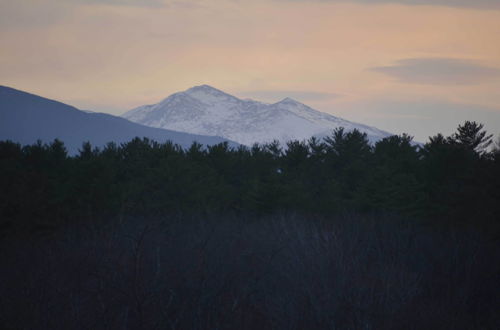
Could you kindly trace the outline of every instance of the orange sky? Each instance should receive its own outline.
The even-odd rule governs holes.
[[[208,84],[240,97],[249,97],[271,102],[288,95],[322,111],[398,133],[408,132],[421,141],[440,131],[448,135],[461,120],[470,119],[484,122],[489,130],[497,136],[500,130],[500,7],[494,0],[479,0],[473,4],[460,0],[432,1],[442,6],[419,4],[431,2],[415,0],[373,1],[355,1],[317,0],[202,0],[180,1],[144,0],[0,0],[0,84],[56,99],[82,108],[118,114],[139,105],[157,102],[172,93],[200,84]]]

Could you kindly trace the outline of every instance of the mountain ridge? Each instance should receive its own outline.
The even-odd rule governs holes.
[[[172,94],[156,104],[151,104],[138,107],[124,113],[122,117],[147,126],[160,128],[171,129],[195,134],[212,135],[218,135],[245,145],[270,142],[276,140],[284,143],[289,140],[300,140],[307,139],[313,136],[322,137],[331,134],[332,130],[338,127],[344,127],[347,131],[358,129],[367,134],[370,141],[374,142],[392,134],[367,125],[353,122],[316,110],[298,101],[288,97],[274,103],[266,103],[249,99],[241,99],[208,85],[201,85],[192,87],[184,91]]]
[[[238,144],[220,137],[191,134],[158,128],[149,127],[131,122],[123,118],[103,113],[88,112],[88,110],[80,110],[73,106],[6,86],[0,86],[0,140],[10,140],[23,144],[30,144],[40,140],[46,143],[51,142],[56,138],[64,142],[70,154],[77,153],[83,142],[89,142],[94,146],[101,147],[110,142],[120,143],[127,142],[136,137],[145,137],[158,142],[164,142],[168,140],[187,148],[195,141],[205,145],[216,144],[227,141],[232,146],[237,146]]]

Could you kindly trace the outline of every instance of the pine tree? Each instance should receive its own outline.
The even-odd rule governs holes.
[[[484,155],[487,151],[488,147],[492,144],[492,134],[488,135],[486,131],[483,130],[484,126],[483,124],[479,124],[474,121],[467,121],[462,125],[458,125],[457,132],[450,137],[450,142],[454,143],[465,148],[465,149],[473,151],[480,155]]]

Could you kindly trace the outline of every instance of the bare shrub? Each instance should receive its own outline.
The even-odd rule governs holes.
[[[13,237],[1,240],[0,327],[4,329],[319,329],[449,329],[498,328],[499,292],[498,280],[500,251],[497,244],[478,233],[432,230],[405,219],[348,215],[332,219],[281,214],[272,217],[212,216],[179,216],[154,219],[131,218],[91,225],[75,225],[42,237]]]

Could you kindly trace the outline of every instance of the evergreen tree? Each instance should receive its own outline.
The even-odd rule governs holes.
[[[474,151],[480,155],[486,154],[488,148],[492,143],[492,134],[488,135],[484,129],[483,131],[484,125],[483,124],[479,124],[474,121],[466,121],[463,125],[459,125],[456,133],[449,138],[450,142],[454,143],[468,150]]]
[[[401,135],[394,135],[383,139],[377,142],[374,149],[374,167],[371,173],[365,196],[370,202],[374,209],[418,214],[421,209],[423,200],[423,188],[418,177],[419,157],[416,146],[412,144],[412,137],[406,134]]]
[[[356,129],[349,132],[345,132],[344,128],[338,128],[333,131],[332,135],[324,139],[326,152],[325,159],[325,164],[328,168],[329,172],[327,179],[329,196],[333,197],[332,204],[333,209],[364,209],[366,206],[361,187],[366,181],[371,165],[372,148],[369,143],[366,133],[362,133]]]

